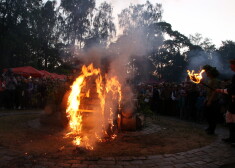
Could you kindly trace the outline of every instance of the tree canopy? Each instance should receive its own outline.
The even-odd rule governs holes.
[[[56,8],[56,1],[28,0],[23,1],[19,0],[0,0],[0,67],[5,68],[30,65],[40,69],[45,69],[53,71],[68,72],[72,67],[74,59],[80,52],[88,51],[92,46],[100,47],[106,50],[114,49],[118,57],[129,51],[129,55],[126,61],[127,74],[129,71],[137,82],[141,80],[170,81],[178,81],[182,79],[185,73],[188,68],[198,68],[204,64],[211,64],[216,67],[218,60],[223,64],[220,70],[228,69],[228,60],[234,58],[235,52],[235,42],[231,41],[223,41],[220,47],[216,48],[209,38],[203,38],[201,34],[197,33],[188,37],[176,30],[172,30],[172,24],[162,21],[163,11],[163,6],[157,3],[153,4],[148,1],[143,4],[132,5],[122,10],[118,17],[118,23],[115,24],[112,5],[106,2],[96,6],[96,0],[61,0],[60,6]],[[117,30],[122,30],[123,34],[116,34]],[[202,60],[200,62],[194,60]]]

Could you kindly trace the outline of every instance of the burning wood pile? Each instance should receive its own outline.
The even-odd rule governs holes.
[[[84,150],[93,150],[97,142],[105,142],[113,140],[117,137],[117,133],[122,130],[129,131],[135,131],[137,127],[137,117],[133,111],[134,103],[132,102],[133,98],[132,90],[126,82],[127,77],[122,73],[126,73],[123,67],[120,71],[120,65],[115,62],[110,61],[106,58],[100,57],[92,53],[88,55],[84,61],[78,76],[74,80],[70,87],[70,90],[66,92],[62,102],[60,113],[59,110],[48,110],[50,111],[54,111],[58,114],[61,113],[65,116],[67,125],[63,128],[68,128],[64,137],[68,139],[76,147],[76,151],[80,153]],[[126,92],[125,96],[122,95]],[[105,60],[105,64],[103,60]]]
[[[66,112],[69,122],[69,133],[66,134],[66,138],[67,137],[73,138],[73,144],[77,146],[91,150],[93,150],[95,142],[103,142],[115,139],[117,135],[118,129],[121,125],[121,115],[122,87],[118,80],[117,76],[110,76],[101,72],[101,69],[94,67],[92,63],[90,65],[82,67],[82,71],[80,75],[76,78],[71,87],[71,90],[68,97],[67,104]]]

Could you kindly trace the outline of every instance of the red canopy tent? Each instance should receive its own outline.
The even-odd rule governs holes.
[[[43,77],[49,78],[53,78],[53,74],[45,70],[40,70],[41,73],[43,73]]]
[[[24,66],[26,67],[21,67],[11,68],[11,69],[13,73],[28,77],[30,76],[35,77],[42,77],[43,75],[43,73],[36,69],[30,66]]]
[[[21,75],[27,77],[31,76],[34,77],[44,77],[56,79],[64,80],[68,77],[65,75],[60,75],[55,73],[51,73],[45,70],[38,70],[30,66],[27,66],[23,67],[9,68],[11,69],[9,70],[15,74]],[[7,71],[7,69],[4,69],[4,71]]]
[[[66,79],[66,75],[61,75],[54,73],[50,73],[54,76],[51,76],[55,79],[59,79],[62,80]]]
[[[60,75],[61,77],[61,79],[66,79],[68,77],[65,75]]]

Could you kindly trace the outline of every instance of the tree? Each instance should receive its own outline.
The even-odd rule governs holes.
[[[155,6],[148,1],[144,4],[130,5],[129,8],[123,9],[120,15],[118,15],[120,27],[124,29],[124,34],[127,34],[136,29],[140,29],[147,28],[151,25],[160,21],[162,16],[162,5],[160,4],[156,4]]]
[[[91,27],[91,30],[90,37],[87,39],[85,44],[87,48],[94,45],[100,45],[104,47],[108,46],[107,45],[114,36],[116,31],[115,28],[115,26],[113,22],[112,12],[112,8],[111,5],[105,2],[103,3],[102,3],[95,14],[93,21],[93,27]]]
[[[51,2],[52,1],[47,1],[38,14],[36,22],[37,27],[35,31],[37,35],[37,44],[35,47],[37,48],[36,59],[38,60],[38,64],[39,68],[47,69],[49,67],[53,67],[57,65],[57,61],[59,60],[59,56],[58,49],[55,48],[55,44],[56,44],[58,40],[58,36],[56,34],[57,12],[56,14],[55,7],[55,1]]]
[[[168,81],[179,81],[180,79],[181,74],[183,73],[186,66],[187,56],[187,54],[186,54],[189,50],[193,48],[193,46],[190,42],[188,38],[177,31],[173,31],[170,24],[165,22],[159,22],[152,25],[151,26],[157,31],[161,31],[161,33],[168,36],[168,39],[164,39],[162,45],[156,49],[152,51],[151,57],[152,61],[156,68],[155,73],[160,80],[164,79]]]
[[[148,75],[147,79],[152,78],[154,70],[154,65],[152,60],[150,56],[152,52],[158,48],[162,44],[163,40],[163,36],[161,31],[160,31],[151,25],[158,23],[161,19],[162,13],[162,8],[161,4],[152,5],[148,0],[145,4],[132,5],[122,11],[120,15],[118,15],[120,28],[122,28],[124,33],[122,37],[119,38],[121,42],[118,43],[124,47],[121,47],[121,51],[118,51],[118,53],[122,53],[125,51],[133,55],[133,58],[130,60],[129,65],[137,64],[135,66],[131,66],[128,68],[139,66],[135,71],[139,76],[147,74],[143,72],[148,71],[147,75]],[[150,66],[140,66],[139,60],[143,61]],[[145,57],[140,59],[138,56]]]
[[[88,36],[89,31],[91,24],[90,20],[92,12],[95,6],[95,1],[93,0],[61,0],[61,4],[60,9],[63,11],[64,15],[64,21],[63,28],[64,32],[63,33],[64,41],[65,43],[70,45],[74,48],[76,44],[79,44],[79,48],[81,49],[86,37]]]
[[[35,37],[33,31],[34,19],[32,16],[40,9],[42,2],[41,0],[36,1],[32,0],[23,1],[19,0],[10,0],[6,1],[2,0],[0,2],[0,42],[1,64],[0,62],[1,67],[9,67],[26,64],[30,62],[32,54],[32,42]]]
[[[215,46],[216,45],[212,44],[211,39],[207,38],[203,38],[203,36],[199,33],[195,33],[195,35],[189,35],[189,39],[192,44],[195,45],[199,46],[205,50],[206,51],[210,51],[215,50]]]
[[[218,51],[220,55],[221,61],[222,66],[223,64],[223,70],[227,69],[229,66],[229,60],[234,59],[235,57],[235,42],[233,41],[228,40],[226,41],[222,41],[222,45],[218,50]]]
[[[189,35],[189,38],[192,44],[197,45],[201,45],[203,38],[201,34],[199,33],[195,33],[195,35]]]

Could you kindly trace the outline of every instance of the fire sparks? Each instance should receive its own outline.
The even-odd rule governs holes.
[[[206,72],[205,71],[203,68],[199,73],[194,73],[194,71],[193,69],[191,73],[188,69],[187,71],[191,81],[198,84],[199,83],[201,82],[202,77],[202,73]]]
[[[69,120],[69,125],[70,131],[67,135],[67,137],[73,137],[73,144],[87,148],[85,149],[93,150],[95,141],[104,142],[103,138],[108,136],[110,139],[114,139],[116,136],[113,129],[115,126],[114,120],[115,121],[117,117],[116,111],[120,106],[122,96],[121,91],[121,85],[116,77],[108,77],[107,74],[103,77],[100,68],[94,68],[92,63],[88,66],[83,65],[82,71],[80,76],[76,78],[71,87],[71,91],[68,98],[66,113]],[[84,116],[85,112],[88,114],[85,120]],[[85,125],[87,124],[91,127]]]

